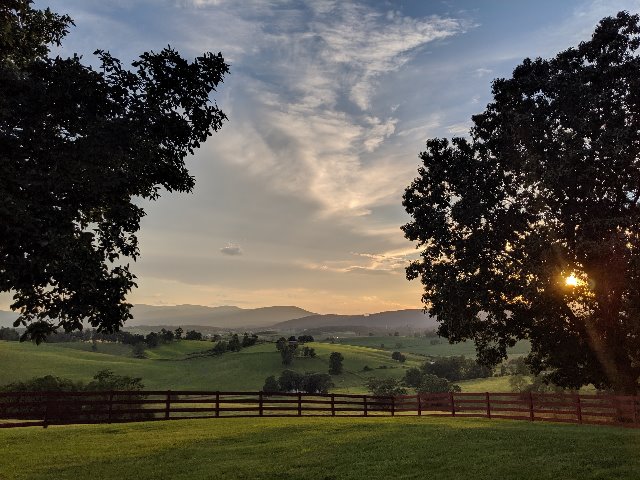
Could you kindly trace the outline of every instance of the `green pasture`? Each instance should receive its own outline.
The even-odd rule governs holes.
[[[74,480],[88,478],[95,480],[137,480],[296,479],[331,480],[424,479],[455,480],[467,478],[477,480],[637,479],[640,471],[640,431],[631,429],[477,419],[419,417],[371,418],[264,418],[194,420],[110,425],[36,427],[0,430],[0,477],[4,480]]]
[[[464,342],[451,344],[445,339],[435,338],[441,343],[432,344],[433,338],[424,337],[382,336],[356,336],[352,337],[339,337],[333,341],[340,344],[368,347],[391,352],[395,351],[399,351],[403,353],[410,353],[429,356],[459,356],[476,357],[476,351],[473,342]],[[508,351],[511,356],[529,354],[530,346],[528,341],[521,341]]]
[[[212,342],[182,341],[147,350],[148,359],[137,359],[130,356],[130,352],[119,345],[98,344],[98,352],[92,352],[90,343],[64,344],[42,344],[38,346],[29,343],[7,342],[0,341],[0,385],[39,376],[51,375],[87,381],[99,370],[109,368],[117,374],[142,377],[146,388],[152,389],[258,390],[263,386],[265,378],[270,375],[278,376],[285,367],[302,372],[327,372],[330,352],[337,351],[344,355],[344,374],[332,377],[335,384],[334,391],[351,392],[365,392],[364,384],[369,376],[401,378],[408,367],[420,365],[424,358],[410,354],[405,363],[401,364],[391,359],[388,352],[358,346],[318,343],[309,344],[317,351],[317,358],[296,358],[292,366],[284,367],[279,354],[272,343],[253,346],[236,353],[226,353],[220,356],[189,358],[188,354],[206,350],[213,346]],[[362,370],[367,365],[373,370],[367,372]]]

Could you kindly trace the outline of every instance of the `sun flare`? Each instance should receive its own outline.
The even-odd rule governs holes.
[[[578,285],[578,278],[573,274],[572,274],[564,280],[567,286],[569,286],[574,287]]]

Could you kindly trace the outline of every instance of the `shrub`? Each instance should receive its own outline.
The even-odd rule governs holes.
[[[403,395],[407,393],[407,391],[398,380],[391,378],[374,378],[369,379],[366,384],[367,389],[374,395],[379,396],[390,396]]]

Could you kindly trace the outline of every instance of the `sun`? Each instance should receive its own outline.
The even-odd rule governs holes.
[[[578,285],[578,278],[573,274],[572,274],[564,280],[567,286],[569,286],[574,287]]]

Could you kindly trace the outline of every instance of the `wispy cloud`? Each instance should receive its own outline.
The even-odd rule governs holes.
[[[327,261],[320,263],[309,263],[303,264],[304,268],[334,273],[351,273],[381,275],[403,275],[406,267],[411,259],[415,258],[417,254],[415,249],[411,248],[406,248],[380,253],[361,253],[351,252],[352,260],[347,260]]]
[[[237,256],[242,255],[243,252],[240,246],[235,244],[230,243],[220,249],[220,251],[222,254],[230,256]]]
[[[383,11],[355,2],[318,2],[278,4],[278,21],[263,27],[260,18],[243,13],[237,6],[222,4],[218,8],[241,16],[244,21],[260,25],[261,33],[251,38],[252,48],[259,48],[243,59],[247,62],[258,62],[262,74],[245,76],[241,66],[230,95],[234,133],[227,133],[214,152],[226,160],[247,167],[249,172],[264,178],[277,190],[307,197],[318,205],[318,214],[348,217],[368,215],[376,205],[397,203],[400,190],[413,174],[414,165],[408,162],[401,165],[380,151],[395,135],[398,121],[392,108],[382,109],[375,94],[379,80],[398,71],[426,45],[464,32],[470,26],[465,20],[435,16],[416,18],[405,16],[396,11]],[[264,16],[269,16],[269,2],[263,2]],[[236,46],[237,51],[249,51],[250,47]],[[261,60],[268,55],[269,63]]]

